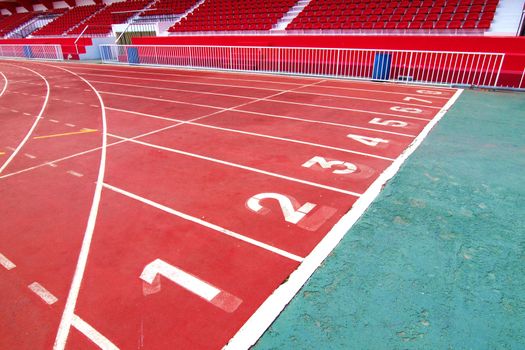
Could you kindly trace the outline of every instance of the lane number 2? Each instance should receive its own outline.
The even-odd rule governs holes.
[[[299,223],[304,217],[316,207],[316,204],[310,203],[308,202],[301,206],[297,205],[299,204],[294,205],[295,199],[292,199],[285,195],[276,193],[260,193],[248,199],[246,203],[249,209],[253,211],[258,213],[262,213],[264,209],[260,202],[266,199],[271,199],[276,200],[279,204],[285,220],[290,223],[295,224]]]

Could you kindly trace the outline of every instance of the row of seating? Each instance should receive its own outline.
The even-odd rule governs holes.
[[[296,3],[296,0],[269,0],[265,1],[253,0],[207,0],[187,17],[169,29],[170,32],[193,31],[225,31],[248,30],[270,30],[275,23]],[[267,15],[258,17],[256,21],[249,20],[253,14],[263,14]]]
[[[181,14],[185,13],[185,12],[196,4],[196,0],[159,0],[153,4],[153,6],[146,11],[140,16],[142,17],[153,16]]]
[[[474,29],[485,30],[489,29],[498,5],[498,0],[316,0],[312,0],[287,27],[286,30],[321,30],[406,29]],[[170,32],[261,30],[269,30],[296,4],[297,0],[206,0],[191,13],[169,29]],[[42,12],[19,13],[9,16],[0,16],[0,36],[4,36],[38,15],[55,13],[61,15],[32,34],[36,36],[48,36],[68,34],[75,35],[80,33],[87,27],[86,34],[106,34],[110,32],[112,24],[124,22],[138,11],[147,7],[151,0],[132,0],[113,3],[109,5],[99,4]],[[199,0],[157,0],[152,6],[142,13],[140,17],[172,15],[181,15],[197,4]]]
[[[136,14],[136,11],[143,9],[148,4],[150,0],[130,0],[132,1],[116,2],[107,6],[80,25],[67,32],[69,34],[80,34],[83,30],[85,34],[106,34],[112,31],[111,25],[125,22],[130,17]]]
[[[6,35],[23,24],[32,19],[36,16],[40,14],[40,12],[29,12],[27,13],[20,13],[14,14],[10,16],[5,16],[0,22],[0,37]]]
[[[91,16],[96,12],[100,10],[107,5],[101,4],[95,4],[93,5],[79,6],[71,8],[62,15],[46,25],[31,34],[37,36],[44,36],[61,35],[65,33],[72,28],[78,25],[86,19]]]
[[[286,30],[335,30],[360,29],[489,29],[499,0],[418,0],[411,2],[406,0],[396,1],[393,7],[392,2],[387,2],[383,0],[361,0],[350,2],[343,0],[312,0],[306,8],[287,26]]]

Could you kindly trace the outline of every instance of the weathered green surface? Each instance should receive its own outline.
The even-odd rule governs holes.
[[[466,91],[353,228],[256,345],[257,349],[525,349],[525,94]]]

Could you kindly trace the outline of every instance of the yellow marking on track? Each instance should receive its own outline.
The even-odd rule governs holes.
[[[41,139],[58,137],[74,135],[81,134],[96,132],[99,130],[95,129],[92,129],[84,128],[79,131],[75,132],[71,132],[67,133],[57,134],[42,136],[34,137],[34,139]]]
[[[0,155],[5,155],[5,152],[0,152]]]

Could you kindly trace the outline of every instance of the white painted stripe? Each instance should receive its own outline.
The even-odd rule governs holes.
[[[72,326],[76,328],[80,332],[83,334],[101,349],[106,350],[116,350],[120,349],[116,346],[108,339],[86,322],[76,315],[73,315],[72,322]]]
[[[4,255],[1,252],[0,254],[0,265],[2,265],[5,269],[10,270],[16,267],[17,266]]]
[[[8,85],[8,80],[4,73],[2,72],[0,72],[0,74],[3,78],[5,82],[3,87],[1,91],[0,92],[0,97],[2,97],[7,89]]]
[[[109,133],[108,136],[149,147],[162,150],[187,156],[212,162],[245,170],[254,172],[274,177],[311,186],[328,190],[353,196],[358,197],[362,194],[359,193],[342,189],[313,182],[292,177],[271,172],[252,167],[247,166],[210,157],[200,155],[193,153],[149,143],[137,140],[134,140]]]
[[[89,80],[93,83],[133,87],[169,91],[175,91],[218,96],[249,99],[258,99],[257,97],[253,97],[242,95],[229,94],[213,92],[209,92],[196,90],[181,89],[155,86],[120,83],[108,81],[101,81]],[[378,99],[363,97],[343,95],[327,94],[316,92],[309,92],[298,90],[296,90],[291,93],[296,94],[319,96],[337,98],[352,100],[360,100],[372,102],[392,104],[398,104],[421,107],[432,109],[440,109],[441,107],[418,104],[410,103],[402,101],[388,100]],[[158,81],[155,79],[150,79],[144,78],[145,81]],[[273,91],[283,91],[276,89],[270,89]],[[280,102],[286,103],[286,101],[282,101]],[[126,76],[121,78],[127,78]],[[376,89],[375,92],[379,92]]]
[[[37,282],[34,282],[28,286],[28,288],[41,298],[43,301],[50,305],[51,305],[58,301],[58,299],[51,293],[45,288]]]
[[[267,101],[271,102],[297,105],[302,106],[306,106],[319,108],[337,110],[346,111],[350,111],[367,114],[372,114],[377,115],[394,117],[399,118],[412,119],[426,121],[430,121],[431,119],[415,117],[411,116],[402,115],[387,113],[364,110],[349,108],[331,106],[327,106],[321,105],[296,102],[284,101],[277,100],[268,98]]]
[[[76,177],[83,177],[83,174],[70,170],[68,171],[67,172],[67,173]]]
[[[36,157],[36,156],[26,153],[24,155],[29,158],[31,159],[35,159]]]
[[[26,112],[22,113],[27,116],[30,116],[31,114]]]
[[[101,107],[98,105],[90,104],[89,106],[92,107],[97,108]]]
[[[290,77],[285,81],[278,81],[238,78],[239,72],[232,72],[222,71],[226,75],[232,75],[223,77],[201,76],[192,76],[191,73],[200,72],[210,73],[210,69],[200,69],[196,68],[188,69],[177,67],[177,70],[186,71],[191,74],[176,74],[167,71],[164,67],[146,66],[141,66],[139,71],[136,67],[117,65],[106,64],[106,67],[119,68],[125,69],[101,69],[99,65],[95,68],[86,68],[85,66],[94,64],[89,64],[81,63],[82,67],[78,66],[73,69],[92,71],[96,71],[116,73],[118,77],[129,78],[121,73],[135,73],[165,76],[176,76],[188,79],[195,78],[215,80],[237,81],[258,82],[266,84],[276,84],[303,85],[292,80],[297,78]],[[325,85],[319,87],[326,87],[344,90],[353,90],[379,93],[404,95],[415,93],[403,92],[387,91],[354,87],[347,87],[329,86]],[[361,85],[367,85],[376,87],[382,85],[395,86],[399,86],[399,83],[381,82],[380,83],[358,79],[354,79],[348,78],[348,82]],[[455,91],[447,87],[435,86],[429,87],[428,85],[411,83],[410,86],[416,88],[423,88],[437,90]],[[253,72],[242,72],[241,75],[256,76],[273,77],[284,78],[281,76],[276,76],[275,73]],[[163,69],[163,72],[146,72],[141,68],[145,69],[156,70]],[[340,78],[326,78],[327,83],[333,80],[341,81]],[[300,76],[301,79],[319,79],[316,77]],[[433,96],[430,98],[445,99],[449,99],[445,97]],[[265,88],[265,90],[273,90],[278,91],[278,89]],[[240,86],[236,85],[232,87],[240,87],[244,88],[246,86]],[[142,78],[128,77],[138,79],[148,79]],[[254,89],[260,89],[262,88],[248,87]],[[97,75],[105,76],[103,73]],[[159,79],[150,79],[154,81]],[[210,83],[207,85],[215,85]]]
[[[59,121],[54,119],[49,119],[49,121],[55,123],[59,123]]]
[[[9,150],[11,151],[15,151],[15,148],[9,146],[5,148]]]
[[[41,118],[42,115],[47,105],[49,98],[50,91],[50,87],[48,82],[44,76],[37,72],[28,68],[20,66],[15,67],[25,69],[32,72],[37,75],[45,81],[47,91],[46,92],[46,97],[39,113],[36,117],[34,122],[29,130],[18,146],[0,168],[0,175],[10,163],[14,159],[21,149],[25,144],[32,134]]]
[[[186,122],[186,124],[192,125],[218,130],[249,135],[254,136],[278,140],[295,143],[308,145],[317,147],[322,148],[335,150],[348,153],[357,154],[369,157],[391,161],[395,160],[394,159],[377,155],[361,152],[325,145],[303,141],[291,139],[250,132],[233,129],[219,127],[215,126],[192,122]],[[153,115],[149,114],[119,109],[108,107],[106,107],[107,110],[111,110],[143,116],[151,118],[167,120],[173,121],[177,121],[181,122],[181,120]]]
[[[77,125],[69,123],[68,123],[64,124],[69,127],[74,127]]]
[[[131,84],[119,83],[107,81],[101,81],[89,80],[93,83],[124,86],[134,87],[159,90],[170,91],[186,92],[194,94],[212,95],[216,96],[229,97],[247,99],[259,99],[256,97],[252,97],[239,95],[220,93],[214,92],[210,92],[195,90],[181,89],[162,87],[153,86],[149,85],[143,85]]]
[[[48,165],[51,163],[59,162],[79,156],[92,152],[96,151],[101,149],[103,147],[98,147],[85,151],[81,152],[68,156],[55,160],[51,162],[47,162],[42,164],[24,169],[8,174],[1,176],[0,175],[0,179],[5,178],[26,172]],[[203,119],[216,114],[224,112],[221,110],[219,110],[203,116],[197,117],[188,121],[179,121],[177,120],[175,124],[155,130],[136,136],[130,139],[136,139],[157,133],[192,122]],[[239,108],[257,101],[251,101],[246,103],[245,103],[232,107],[226,110],[232,110],[235,108]],[[127,141],[122,140],[106,146],[106,148],[115,145],[122,143]],[[159,117],[159,118],[173,121],[173,119]],[[277,95],[285,92],[281,92],[274,95]],[[106,107],[105,107],[105,109],[111,109]]]
[[[156,208],[168,213],[211,229],[231,237],[266,250],[298,262],[303,261],[303,258],[291,253],[267,244],[245,236],[211,223],[173,209],[145,198],[108,184],[104,184],[104,187],[115,192]]]
[[[234,112],[241,112],[248,114],[260,115],[269,117],[285,119],[301,121],[312,123],[317,123],[326,125],[339,126],[363,130],[373,131],[377,132],[397,135],[401,136],[416,137],[415,135],[400,133],[372,128],[363,127],[350,124],[343,124],[310,119],[298,118],[286,116],[271,114],[250,111],[248,110],[242,110],[227,108]],[[122,85],[136,87],[141,87],[151,89],[158,89],[180,91],[196,93],[226,96],[246,98],[255,101],[253,102],[264,101],[273,101],[266,98],[255,98],[232,95],[212,93],[188,90],[155,87],[138,85],[105,82],[95,81],[91,82],[109,84]],[[221,107],[206,105],[198,105],[186,102],[182,102],[172,99],[158,99],[165,102],[180,103],[194,105],[201,107],[221,109]],[[116,93],[112,93],[102,92],[100,93],[113,94],[118,94]],[[290,92],[297,93],[297,91],[292,91]],[[416,118],[409,117],[409,119],[414,119]],[[134,94],[129,96],[135,96]],[[142,99],[142,96],[138,97]],[[278,101],[284,103],[283,101]],[[427,121],[427,119],[422,119]]]
[[[348,108],[328,106],[313,104],[290,102],[286,102],[270,99],[276,95],[266,97],[254,100],[251,102],[268,101],[273,103],[294,104],[292,105],[306,106],[320,108],[343,111],[377,115],[394,117],[399,118],[419,120],[429,122],[431,119],[415,117],[381,112],[376,112],[372,111]],[[222,110],[226,110],[225,108],[204,104],[200,104],[175,100],[171,99],[150,97],[138,95],[126,94],[107,91],[100,91],[101,94],[120,96],[131,98],[142,99],[179,104]],[[277,94],[278,96],[289,91],[284,91]]]
[[[381,133],[390,134],[407,137],[415,138],[416,135],[409,134],[396,132],[358,126],[350,124],[345,124],[318,120],[293,117],[258,112],[248,111],[241,109],[233,109],[232,112],[251,114],[265,116],[272,118],[276,118],[293,120],[317,124],[327,125],[355,129],[371,131]]]
[[[19,111],[15,109],[11,109],[11,112],[15,113],[19,113]]]
[[[68,336],[73,320],[74,312],[87,262],[96,222],[101,196],[105,171],[107,138],[107,127],[105,107],[102,98],[97,90],[85,79],[74,72],[64,68],[55,67],[74,75],[86,83],[95,93],[100,103],[101,108],[102,134],[102,144],[99,169],[91,207],[75,271],[65,306],[55,340],[53,349],[58,350],[62,350],[65,348]]]
[[[463,90],[458,90],[454,95],[407,149],[386,169],[356,202],[351,209],[330,231],[304,260],[302,264],[290,275],[287,281],[279,286],[274,292],[247,321],[223,349],[227,350],[248,349],[254,344],[277,317],[313,273],[333,250],[344,236],[361,216],[379,194],[386,182],[394,176],[408,157],[412,154],[423,141],[431,130],[459,97]]]
[[[140,276],[142,280],[149,284],[153,283],[155,278],[159,272],[162,272],[162,276],[168,279],[200,297],[210,302],[212,300],[221,292],[221,290],[189,274],[182,270],[159,259],[157,259],[146,266]]]
[[[30,171],[37,169],[44,166],[48,166],[57,167],[57,163],[70,159],[74,158],[97,151],[98,151],[103,147],[97,147],[84,151],[80,152],[48,162],[42,163],[42,164],[26,168],[15,172],[0,176],[0,179],[9,177]],[[133,139],[144,137],[150,135],[170,129],[185,123],[176,123],[176,124],[165,127],[158,129],[152,131],[147,133],[141,134],[132,138]],[[123,143],[128,141],[118,141],[107,145],[106,148]]]
[[[158,98],[136,95],[126,94],[107,91],[100,91],[101,94],[110,95],[120,96],[125,97],[139,99],[144,99],[154,101],[168,102],[168,103],[188,105],[196,107],[200,107],[213,109],[220,110],[226,110],[225,108],[209,105],[186,102],[169,99],[162,98]]]

